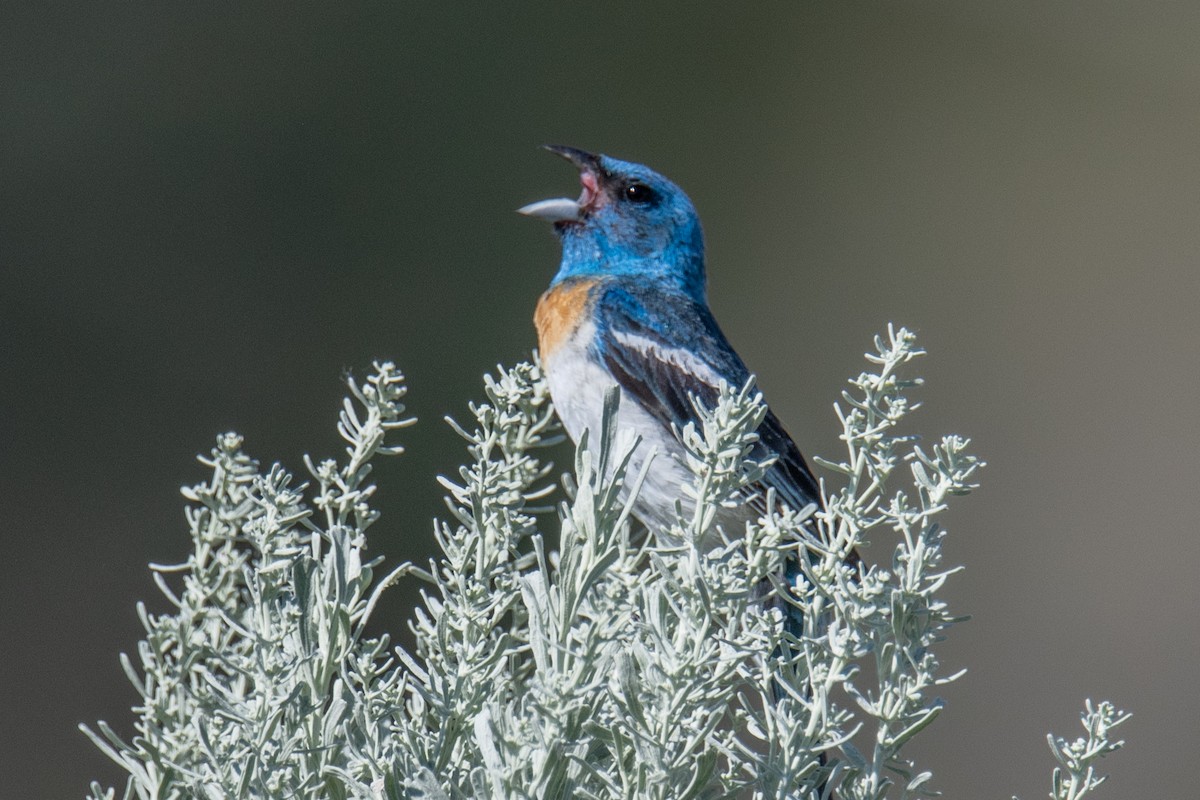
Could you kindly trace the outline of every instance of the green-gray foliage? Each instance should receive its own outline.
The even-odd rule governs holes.
[[[536,506],[556,489],[539,451],[562,438],[537,362],[522,364],[485,381],[486,403],[471,406],[472,422],[456,428],[468,443],[469,461],[446,486],[452,519],[436,526],[440,554],[425,567],[403,565],[376,581],[379,559],[364,559],[365,532],[373,521],[371,458],[401,451],[384,437],[404,424],[402,375],[385,363],[345,401],[338,427],[347,444],[345,462],[305,463],[315,483],[303,485],[277,464],[262,473],[234,434],[221,436],[209,459],[210,481],[184,490],[194,550],[186,564],[151,568],[175,611],[157,617],[138,607],[147,632],[136,659],[121,659],[140,697],[135,735],[126,742],[103,723],[84,731],[129,774],[124,798],[802,798],[834,791],[847,800],[926,796],[931,776],[904,753],[905,744],[938,716],[937,686],[957,676],[943,674],[934,647],[956,620],[938,593],[955,568],[943,566],[940,515],[952,497],[970,492],[980,462],[967,452],[968,441],[949,435],[924,452],[896,428],[913,406],[905,393],[920,382],[901,373],[920,354],[909,331],[889,329],[837,408],[846,449],[843,459],[818,461],[837,478],[821,509],[779,509],[711,547],[716,508],[735,502],[767,465],[748,458],[766,407],[751,386],[723,388],[715,408],[697,407],[701,423],[680,431],[695,478],[683,491],[698,502],[668,530],[643,532],[628,516],[641,476],[627,473],[636,440],[612,425],[618,397],[609,395],[604,428],[580,443],[557,515]],[[1126,718],[1107,704],[1088,704],[1087,739],[1071,744],[1052,737],[1055,800],[1076,800],[1100,784],[1093,761],[1120,746],[1107,732]],[[415,644],[411,653],[364,632],[379,593],[401,577],[424,581],[423,603],[410,622]],[[91,799],[116,798],[116,791],[92,784]],[[547,544],[546,530],[559,533],[557,551]],[[801,566],[789,586],[785,563]]]

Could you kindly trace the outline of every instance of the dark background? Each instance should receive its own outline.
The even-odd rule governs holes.
[[[521,358],[533,346],[532,306],[557,265],[557,245],[545,227],[511,213],[522,203],[577,191],[570,169],[535,146],[559,141],[654,165],[689,191],[707,224],[713,307],[795,437],[808,452],[838,453],[831,402],[889,319],[917,328],[927,349],[920,430],[970,434],[989,463],[982,490],[951,514],[949,556],[969,567],[948,589],[956,610],[974,615],[943,648],[947,668],[971,670],[946,691],[946,714],[912,749],[951,797],[1045,797],[1051,764],[1043,736],[1050,729],[1075,736],[1083,697],[1110,698],[1135,713],[1103,797],[1179,797],[1190,793],[1200,716],[1197,555],[1198,352],[1200,4],[1028,2],[693,4],[637,10],[617,4],[381,4],[330,9],[308,4],[0,4],[0,783],[0,797],[80,797],[88,779],[120,776],[74,727],[101,718],[128,734],[134,698],[116,659],[140,638],[134,601],[158,598],[144,563],[182,559],[187,543],[177,487],[204,477],[192,456],[233,427],[262,461],[333,455],[340,372],[392,357],[408,372],[420,425],[401,434],[411,453],[379,466],[381,520],[371,543],[391,561],[430,555],[429,519],[441,510],[434,474],[452,470],[463,450],[440,416],[464,413],[485,369]],[[398,630],[412,601],[411,586],[394,592],[381,618]]]

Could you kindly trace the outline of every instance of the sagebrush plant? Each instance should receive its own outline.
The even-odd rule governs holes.
[[[734,502],[768,465],[748,459],[766,405],[752,386],[724,387],[714,408],[697,407],[700,423],[680,431],[695,480],[680,490],[696,500],[694,513],[679,513],[671,529],[644,531],[629,515],[642,476],[627,472],[637,439],[613,427],[618,396],[608,396],[604,425],[580,441],[558,510],[544,504],[557,488],[541,451],[562,437],[537,360],[486,377],[486,402],[470,406],[472,422],[454,427],[468,442],[469,461],[446,486],[452,519],[435,526],[440,553],[424,567],[405,564],[376,580],[380,559],[365,557],[366,529],[373,523],[371,459],[402,451],[385,438],[405,425],[402,374],[382,363],[364,383],[351,382],[337,428],[347,443],[345,461],[305,462],[313,482],[302,484],[278,464],[262,472],[234,433],[221,436],[206,463],[210,480],[184,491],[194,552],[183,565],[151,567],[174,612],[156,617],[138,606],[147,637],[122,665],[138,692],[136,734],[127,742],[103,722],[85,732],[129,774],[124,798],[816,798],[832,794],[851,800],[929,795],[931,774],[905,754],[904,746],[939,715],[936,687],[957,676],[944,674],[933,649],[956,620],[938,593],[955,568],[943,565],[940,515],[952,497],[970,492],[981,462],[967,452],[968,440],[949,435],[925,451],[897,427],[914,407],[904,369],[921,353],[910,331],[890,327],[836,408],[847,452],[842,459],[817,459],[834,480],[822,483],[825,508],[775,509],[742,531],[711,535],[717,508]],[[1089,700],[1083,719],[1088,737],[1072,743],[1052,736],[1054,800],[1078,800],[1101,783],[1094,762],[1122,745],[1110,733],[1127,715]],[[412,651],[365,632],[379,594],[399,578],[424,581],[423,604],[411,618]],[[91,799],[116,798],[116,791],[92,784]]]

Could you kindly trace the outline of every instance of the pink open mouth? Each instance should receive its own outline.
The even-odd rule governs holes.
[[[600,187],[605,176],[599,157],[576,148],[548,144],[547,149],[569,161],[579,169],[581,188],[579,199],[554,198],[529,204],[518,209],[518,213],[552,222],[560,232],[565,226],[581,224],[589,214],[606,205],[608,194]]]
[[[603,195],[599,187],[599,180],[596,174],[590,170],[585,169],[580,171],[580,180],[582,187],[582,191],[578,201],[580,208],[585,211],[591,211],[597,208],[601,203]]]

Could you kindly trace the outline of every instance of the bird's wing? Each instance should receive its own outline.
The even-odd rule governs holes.
[[[620,386],[668,429],[680,429],[697,418],[689,396],[694,396],[707,406],[715,405],[722,379],[735,388],[744,384],[749,377],[748,370],[723,335],[708,309],[685,295],[660,289],[616,284],[605,288],[597,299],[597,355]],[[761,481],[759,497],[753,500],[762,511],[765,489],[774,488],[779,499],[797,511],[812,503],[820,504],[820,491],[805,459],[776,416],[769,411],[758,429],[759,440],[750,456],[754,458],[777,457]]]

